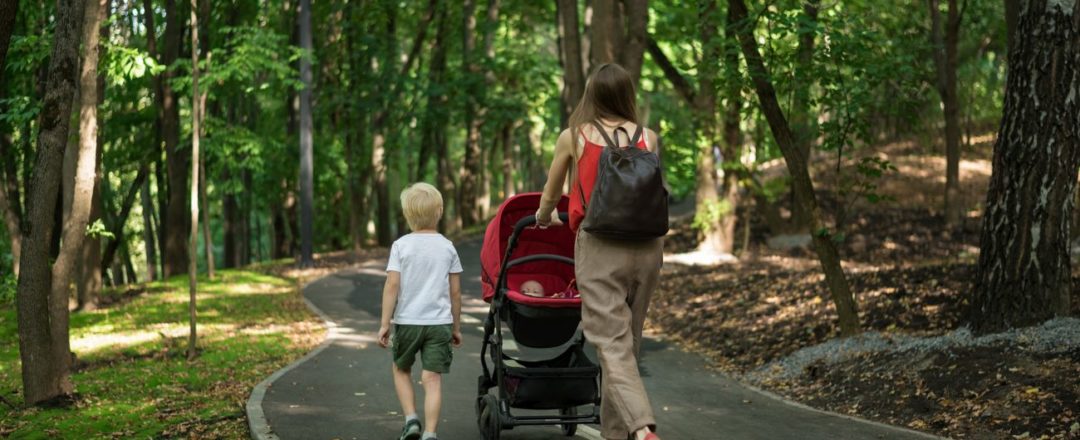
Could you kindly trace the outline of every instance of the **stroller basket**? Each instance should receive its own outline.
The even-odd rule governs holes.
[[[573,337],[577,330],[581,317],[580,309],[571,308],[543,309],[515,303],[508,301],[508,306],[503,309],[500,317],[506,322],[512,333],[518,338],[518,342],[530,347],[541,348],[548,348],[560,346]]]
[[[517,367],[506,365],[505,376],[506,391],[509,402],[512,407],[527,409],[559,409],[596,403],[598,396],[598,383],[599,367],[590,361],[579,345],[575,345],[557,358],[538,362],[516,361],[524,367]]]

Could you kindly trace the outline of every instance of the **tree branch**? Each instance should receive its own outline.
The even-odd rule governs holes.
[[[696,99],[696,93],[693,86],[689,82],[677,69],[658,45],[651,35],[647,39],[647,49],[650,55],[659,66],[669,81],[679,94],[686,100],[689,105],[694,106]]]

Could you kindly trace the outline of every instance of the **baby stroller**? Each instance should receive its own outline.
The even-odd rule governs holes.
[[[588,358],[583,349],[584,338],[575,338],[581,317],[581,303],[574,284],[574,234],[568,227],[534,228],[536,212],[540,202],[541,193],[525,193],[507,199],[487,228],[481,252],[483,299],[491,304],[484,328],[481,356],[483,374],[478,379],[477,418],[483,440],[497,440],[502,430],[531,425],[559,425],[566,436],[575,436],[578,424],[599,424],[599,367]],[[512,358],[503,351],[503,323],[508,328],[518,346],[543,349],[567,346],[561,353],[545,360],[535,361]],[[546,296],[539,297],[522,294],[520,286],[527,281],[537,281],[543,286]],[[513,415],[510,409],[559,410],[556,415]],[[558,205],[559,217],[566,223],[568,199],[564,196]],[[578,414],[577,407],[592,404],[590,414]]]

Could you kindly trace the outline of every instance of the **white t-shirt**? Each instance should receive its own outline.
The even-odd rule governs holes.
[[[399,271],[401,282],[397,303],[393,317],[393,323],[409,325],[434,325],[453,324],[449,286],[449,274],[463,272],[460,261],[452,242],[439,233],[411,233],[396,240],[391,247],[387,271]]]

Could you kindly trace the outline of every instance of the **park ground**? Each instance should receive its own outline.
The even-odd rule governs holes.
[[[911,142],[885,146],[879,156],[898,167],[879,182],[882,196],[894,196],[897,202],[855,204],[850,210],[841,250],[866,334],[852,341],[836,341],[835,313],[814,254],[806,249],[773,250],[764,245],[766,232],[759,217],[751,220],[751,242],[739,262],[710,267],[668,266],[650,314],[650,327],[707,356],[719,370],[786,397],[814,407],[955,438],[998,439],[1080,439],[1080,305],[1074,302],[1070,318],[1059,319],[1039,327],[983,338],[972,337],[963,327],[968,294],[973,288],[978,250],[981,202],[991,173],[990,136],[965,151],[961,169],[963,199],[973,208],[960,226],[946,228],[941,211],[943,157],[918,150]],[[820,186],[817,193],[826,213],[838,212],[829,156],[821,156],[815,168]],[[676,236],[667,243],[668,253],[688,252],[696,245],[696,232],[679,222]],[[1074,299],[1080,275],[1074,270]]]
[[[1080,358],[1079,307],[1073,307],[1073,316],[1040,327],[990,338],[973,338],[962,330],[966,294],[972,287],[979,223],[976,210],[957,228],[944,228],[933,197],[920,200],[910,194],[940,195],[940,157],[912,153],[902,144],[891,148],[898,171],[882,180],[883,193],[908,193],[903,202],[854,207],[843,248],[846,267],[858,298],[865,335],[852,340],[836,341],[835,317],[812,252],[804,249],[773,250],[764,246],[765,231],[757,218],[751,222],[751,247],[742,251],[740,262],[706,267],[668,264],[650,316],[649,333],[704,355],[715,370],[807,405],[954,438],[993,439],[1080,439]],[[246,438],[248,431],[243,406],[254,384],[317,346],[326,334],[320,321],[305,307],[299,285],[384,254],[374,249],[362,255],[339,253],[320,255],[315,269],[297,271],[288,259],[219,273],[215,280],[200,279],[200,358],[185,360],[187,294],[185,277],[109,292],[98,310],[72,315],[72,343],[79,356],[75,378],[78,395],[67,407],[22,409],[14,308],[6,303],[0,310],[0,438]],[[981,194],[989,176],[988,145],[976,145],[962,166],[966,195]],[[688,220],[681,220],[667,244],[669,254],[692,250],[696,239]],[[829,211],[836,208],[826,171],[815,177],[826,183],[818,192]]]

